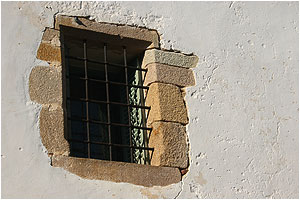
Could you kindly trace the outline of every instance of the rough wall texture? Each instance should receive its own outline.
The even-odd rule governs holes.
[[[2,147],[1,151],[2,169],[2,197],[13,198],[176,198],[299,198],[298,170],[298,144],[299,120],[298,83],[299,63],[298,36],[299,32],[298,21],[298,2],[130,2],[2,2],[2,130]],[[158,30],[161,35],[162,48],[181,50],[185,53],[195,53],[200,59],[194,71],[196,75],[196,85],[186,91],[186,98],[190,121],[187,131],[190,142],[190,168],[182,182],[165,187],[146,188],[130,184],[90,180],[85,180],[62,169],[51,167],[46,153],[39,136],[38,117],[42,106],[30,102],[28,84],[30,71],[34,66],[48,65],[35,57],[45,27],[53,27],[53,15],[58,13],[72,15],[88,15],[98,21],[144,26]]]

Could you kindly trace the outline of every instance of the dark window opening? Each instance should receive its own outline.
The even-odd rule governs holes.
[[[146,115],[151,107],[145,106],[144,99],[148,87],[143,86],[143,81],[147,70],[141,68],[141,62],[144,50],[150,44],[144,41],[136,40],[76,29],[62,26],[63,59],[66,89],[65,94],[66,98],[67,120],[67,132],[66,137],[70,144],[70,156],[115,161],[129,162],[141,164],[150,164],[151,156],[153,149],[148,147],[148,139],[152,129],[146,127]]]

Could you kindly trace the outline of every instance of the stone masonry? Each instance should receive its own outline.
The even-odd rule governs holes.
[[[184,99],[184,94],[182,90],[184,87],[191,86],[195,84],[193,73],[189,68],[197,66],[198,58],[195,56],[189,56],[179,53],[170,52],[157,49],[146,50],[142,66],[148,70],[144,84],[150,87],[146,99],[146,105],[152,107],[148,115],[147,125],[152,128],[152,131],[149,142],[149,146],[154,148],[154,153],[151,161],[151,165],[177,167],[183,169],[187,168],[189,163],[188,156],[188,150],[187,137],[185,125],[188,124],[188,118],[186,105]]]
[[[159,50],[159,39],[156,31],[143,28],[113,25],[105,23],[98,23],[83,18],[79,18],[86,26],[77,25],[74,21],[74,17],[62,16],[57,16],[55,24],[55,28],[46,28],[40,45],[37,51],[37,58],[49,62],[49,67],[39,66],[33,68],[29,78],[29,90],[31,100],[36,102],[42,105],[42,110],[40,114],[40,132],[42,143],[46,148],[51,159],[53,167],[61,167],[84,178],[106,180],[118,182],[129,182],[134,184],[147,186],[172,184],[180,181],[181,177],[178,169],[184,169],[188,167],[188,146],[185,126],[188,122],[187,110],[185,105],[183,89],[185,87],[194,85],[195,81],[191,67],[195,67],[198,61],[197,56],[189,56],[179,53]],[[90,159],[82,159],[69,157],[69,145],[64,136],[66,127],[65,112],[65,107],[63,97],[63,77],[62,56],[60,40],[60,25],[69,26],[77,28],[137,39],[141,39],[152,42],[145,54],[142,67],[148,69],[144,84],[150,87],[146,99],[146,105],[151,107],[148,120],[148,126],[153,129],[150,138],[149,146],[154,148],[151,166],[114,162],[102,161]],[[137,175],[138,179],[134,178],[134,174],[126,175],[125,171],[134,171]],[[105,173],[90,173],[98,171],[105,167]]]

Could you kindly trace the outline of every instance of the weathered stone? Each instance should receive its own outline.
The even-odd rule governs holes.
[[[194,55],[189,56],[181,53],[170,52],[156,49],[146,50],[142,65],[143,68],[145,68],[148,64],[153,63],[158,63],[170,65],[175,66],[188,68],[192,68],[196,67],[197,64],[199,59],[198,58],[198,57]]]
[[[184,124],[188,123],[187,111],[185,106],[183,97],[181,93],[180,88],[174,85],[161,83],[152,83],[149,88],[149,90],[146,99],[146,105],[151,107],[151,108],[147,122],[149,126],[153,121],[161,121],[178,122]]]
[[[163,64],[157,63],[152,63],[147,65],[148,72],[147,72],[144,84],[147,85],[154,82],[158,82],[165,83],[174,84],[180,87],[185,87],[194,85],[195,83],[193,72],[191,69],[184,68],[171,66]]]
[[[61,62],[61,52],[60,47],[55,46],[51,44],[42,42],[39,47],[37,54],[37,58],[41,60],[43,60],[49,62]]]
[[[29,92],[31,100],[41,104],[48,104],[53,103],[62,104],[62,75],[60,70],[62,70],[60,68],[48,67],[36,66],[38,67],[33,68],[30,75],[29,80]]]
[[[153,47],[158,48],[159,46],[159,41],[158,34],[156,31],[143,28],[134,27],[126,25],[120,25],[104,23],[101,23],[90,20],[83,17],[78,17],[82,24],[80,24],[76,23],[75,18],[76,17],[73,17],[58,15],[56,19],[55,25],[55,29],[60,29],[60,25],[68,26],[71,27],[103,33],[113,35],[118,35],[122,37],[126,37],[136,39],[153,42],[152,43],[149,47]]]
[[[41,139],[43,144],[46,148],[49,154],[50,153],[56,155],[68,155],[69,153],[69,146],[68,142],[64,137],[64,120],[63,109],[59,106],[52,105],[48,106],[43,106],[40,115],[40,131]]]
[[[178,168],[152,166],[130,163],[109,161],[90,159],[70,157],[60,156],[53,156],[52,163],[54,167],[61,167],[68,171],[77,175],[83,178],[90,179],[103,180],[117,182],[125,182],[148,187],[155,186],[164,186],[179,182],[181,179],[181,175]]]
[[[42,38],[42,42],[47,43],[49,43],[55,46],[60,46],[60,38],[59,40],[60,35],[60,31],[54,29],[48,28],[47,27],[44,33]]]
[[[151,124],[152,130],[149,142],[149,147],[153,147],[154,151],[151,162],[151,165],[160,166],[164,166],[184,168],[188,168],[188,149],[186,133],[185,126],[178,123],[168,122],[155,122]]]

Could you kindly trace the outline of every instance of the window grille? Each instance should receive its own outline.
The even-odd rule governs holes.
[[[128,162],[142,164],[150,164],[151,156],[154,149],[148,147],[148,140],[151,129],[146,127],[146,115],[151,107],[144,106],[145,93],[149,88],[142,85],[147,70],[141,68],[142,48],[135,48],[136,42],[130,47],[130,40],[102,34],[85,31],[72,30],[62,27],[63,31],[63,50],[66,81],[67,139],[70,145],[70,156],[115,161]]]

